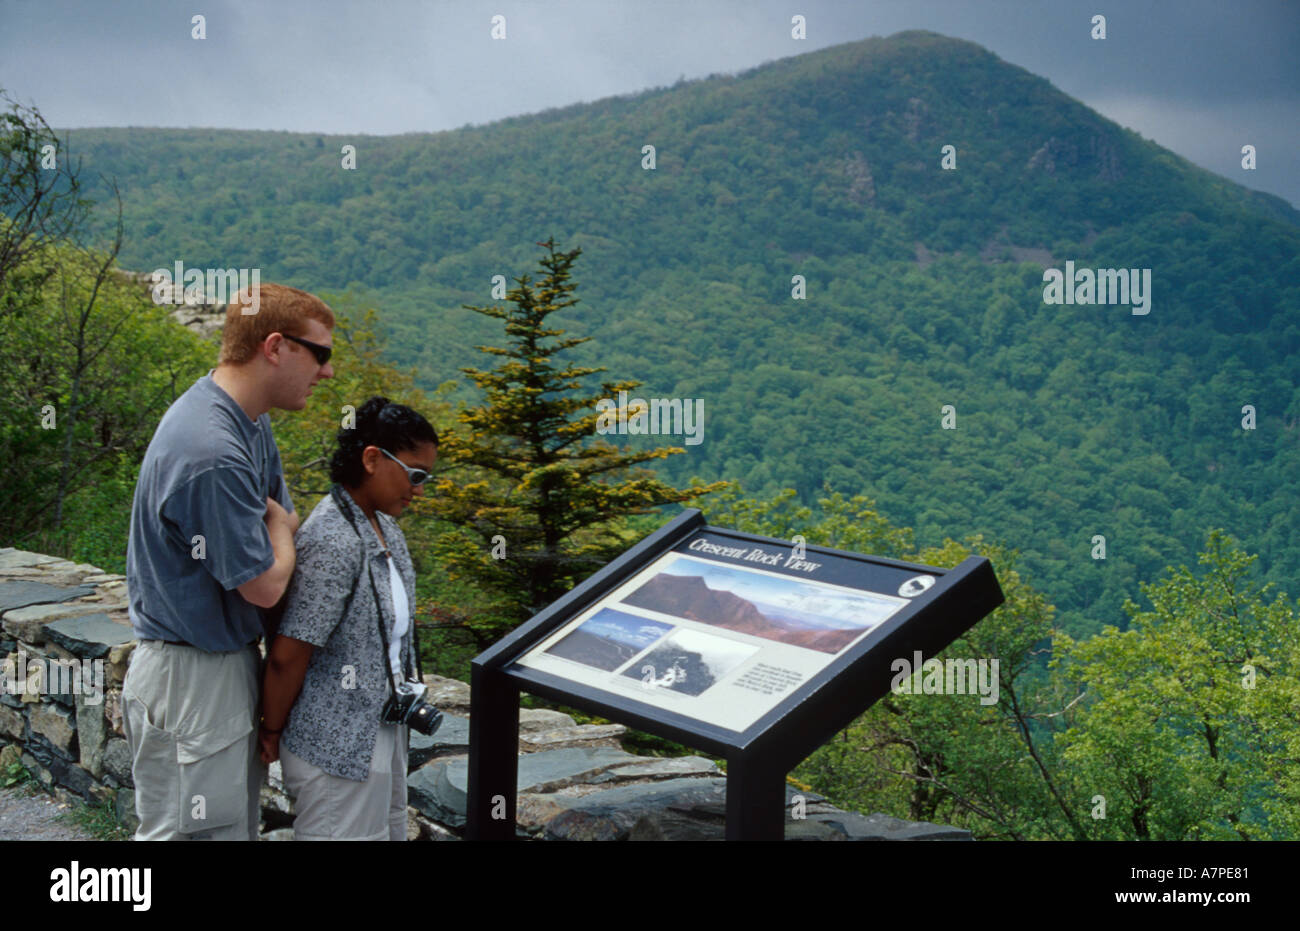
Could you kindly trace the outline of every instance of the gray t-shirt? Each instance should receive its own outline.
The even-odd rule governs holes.
[[[235,589],[260,575],[274,565],[274,553],[264,519],[267,497],[274,497],[289,511],[293,510],[267,414],[252,422],[235,401],[212,380],[210,371],[176,400],[162,418],[146,452],[135,489],[128,542],[126,569],[130,616],[136,638],[184,641],[210,653],[240,649],[262,633],[261,611]]]

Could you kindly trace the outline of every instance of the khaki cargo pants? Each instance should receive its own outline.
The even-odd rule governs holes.
[[[367,778],[364,782],[338,777],[303,759],[281,744],[280,759],[286,790],[294,798],[296,815],[293,825],[295,841],[349,840],[368,841],[407,841],[407,775],[409,728],[404,725],[380,724]]]
[[[256,645],[225,653],[207,653],[194,647],[142,639],[133,652],[122,692],[123,728],[132,754],[136,809],[141,822],[135,840],[257,840],[260,820],[260,789],[266,772],[257,748],[261,657]]]

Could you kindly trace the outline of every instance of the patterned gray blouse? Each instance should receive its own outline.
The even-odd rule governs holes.
[[[354,531],[329,494],[318,503],[296,534],[297,561],[278,634],[315,644],[301,691],[288,718],[281,741],[290,751],[332,775],[358,781],[367,779],[380,723],[380,711],[390,691],[380,672],[385,667],[376,616],[376,600],[367,578],[361,577],[345,616],[343,607],[363,566],[368,569],[378,595],[390,643],[396,621],[385,551],[365,515],[345,489],[340,489],[362,536]],[[395,519],[377,510],[376,515],[406,590],[408,604],[414,607],[415,571],[404,537]],[[414,678],[415,666],[409,629],[401,645],[401,666]]]

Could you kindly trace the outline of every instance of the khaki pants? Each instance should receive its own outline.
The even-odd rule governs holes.
[[[123,727],[132,754],[136,809],[141,822],[135,840],[257,840],[260,820],[260,790],[266,770],[258,754],[256,724],[259,712],[260,653],[255,645],[227,653],[209,653],[190,647],[143,639],[133,652],[122,692]]]
[[[294,836],[296,841],[317,840],[382,840],[405,841],[407,837],[407,792],[406,781],[408,730],[406,726],[380,724],[367,780],[360,782],[332,775],[281,746],[280,759],[286,789],[295,800]]]

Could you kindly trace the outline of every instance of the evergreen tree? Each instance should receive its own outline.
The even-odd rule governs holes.
[[[639,386],[633,381],[603,382],[600,396],[583,395],[583,379],[606,370],[564,363],[561,354],[591,338],[563,337],[565,330],[548,326],[547,317],[577,303],[571,269],[581,251],[557,252],[553,239],[539,244],[548,251],[539,264],[546,274],[535,284],[526,274],[506,296],[509,306],[464,307],[504,322],[509,347],[477,346],[502,361],[492,370],[462,369],[484,392],[484,404],[459,413],[460,432],[448,432],[440,445],[439,458],[462,471],[457,475],[440,475],[432,508],[456,528],[439,539],[437,551],[452,578],[466,577],[486,596],[467,623],[482,643],[489,642],[543,608],[619,553],[636,537],[623,519],[721,487],[722,482],[682,491],[659,480],[648,470],[630,467],[685,451],[677,446],[630,452],[594,437],[598,418],[596,401]]]

